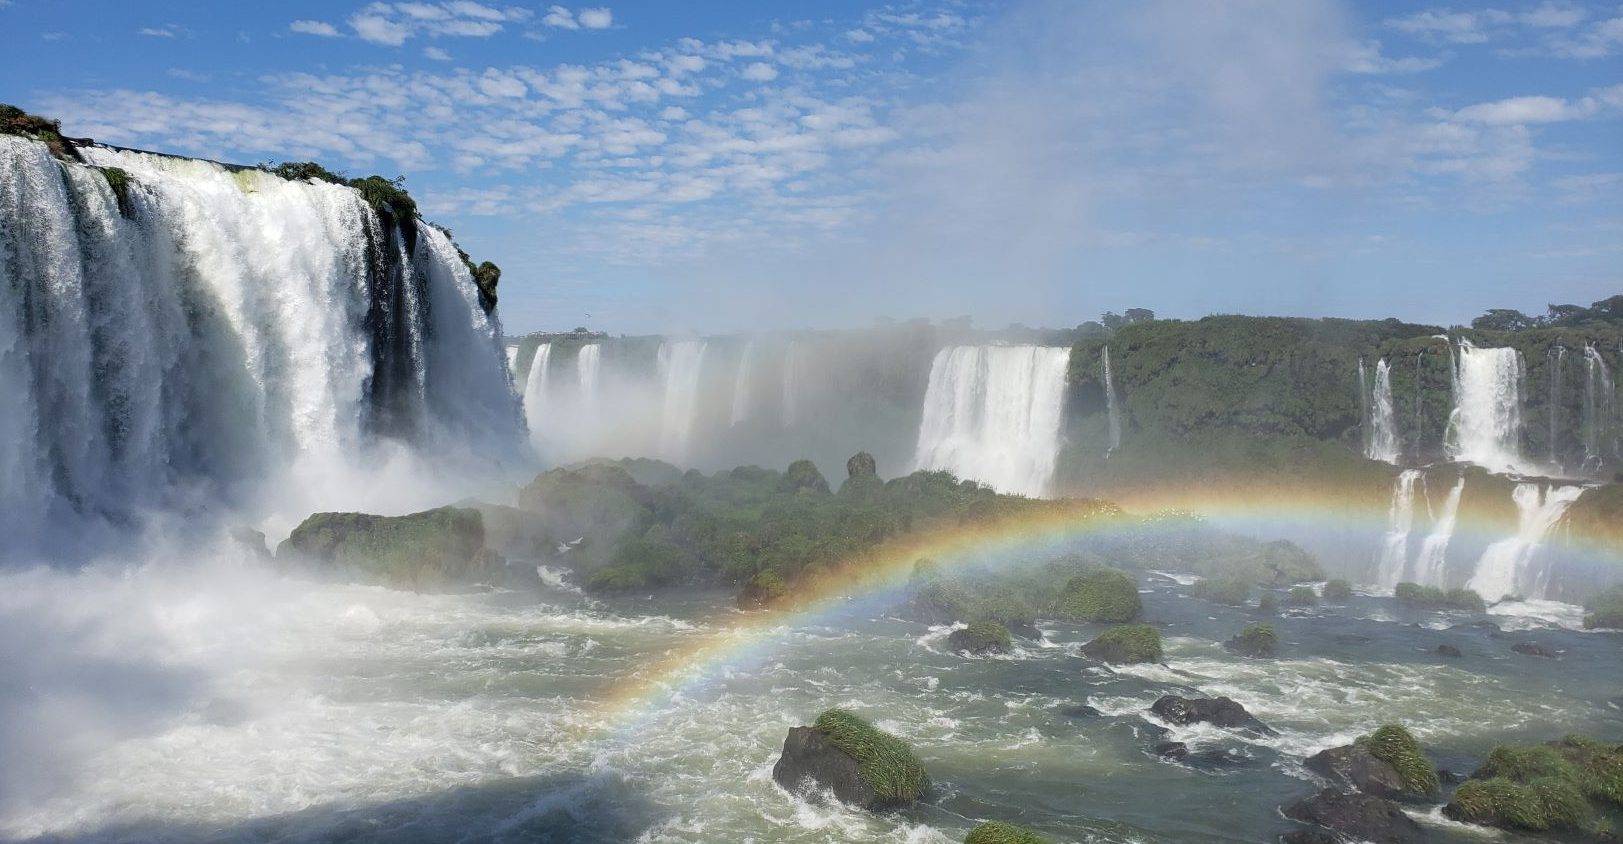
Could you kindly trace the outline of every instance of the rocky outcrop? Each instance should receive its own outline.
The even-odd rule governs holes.
[[[1224,647],[1241,655],[1256,658],[1273,657],[1277,652],[1278,638],[1271,624],[1255,624],[1248,626],[1224,643]]]
[[[1119,624],[1135,621],[1143,609],[1135,580],[1125,572],[1113,569],[1097,569],[1072,578],[1066,585],[1056,606],[1056,612],[1062,617],[1075,621],[1113,623]]]
[[[844,710],[832,709],[823,712],[812,726],[792,728],[787,735],[781,755],[773,770],[774,781],[789,791],[802,792],[809,787],[828,789],[839,801],[858,807],[873,810],[901,807],[916,801],[929,789],[929,778],[918,758],[906,743]]]
[[[1428,840],[1424,829],[1391,801],[1367,794],[1347,793],[1331,788],[1326,788],[1285,808],[1283,812],[1287,818],[1327,829],[1357,841],[1375,842],[1379,844],[1403,844]]]
[[[1151,711],[1163,720],[1178,725],[1187,725],[1197,723],[1210,723],[1214,726],[1272,736],[1276,732],[1254,717],[1239,703],[1227,697],[1189,699],[1173,695],[1164,695],[1152,704]]]
[[[830,492],[829,484],[811,460],[801,459],[793,462],[788,466],[781,480],[784,490],[788,492],[807,492],[825,494]]]
[[[1008,629],[996,621],[984,620],[971,623],[966,627],[953,631],[948,638],[948,647],[954,652],[962,652],[977,655],[984,655],[998,653],[1008,653],[1012,648],[1012,640]]]
[[[1412,735],[1400,725],[1386,725],[1348,745],[1324,750],[1308,758],[1304,764],[1308,769],[1325,777],[1338,787],[1351,788],[1372,796],[1397,799],[1414,799],[1431,797],[1439,791],[1439,782],[1435,769]]]
[[[1121,625],[1109,629],[1081,647],[1082,655],[1102,662],[1117,664],[1132,664],[1162,661],[1163,653],[1160,634],[1156,629],[1147,625]]]
[[[275,556],[282,562],[312,565],[368,582],[423,591],[499,579],[506,565],[501,556],[485,548],[482,515],[476,510],[444,507],[397,517],[357,513],[317,513],[307,518],[279,545]]]

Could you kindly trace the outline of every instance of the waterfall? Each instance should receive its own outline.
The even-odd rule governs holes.
[[[753,374],[756,345],[754,340],[749,340],[745,345],[740,355],[734,381],[729,424],[734,427],[743,422],[749,415],[751,378]]]
[[[518,359],[520,351],[520,347],[512,345],[505,348],[508,369],[510,373],[516,375],[518,371]]]
[[[1122,431],[1119,403],[1114,383],[1109,347],[1107,343],[1101,348],[1102,374],[1107,408],[1109,444],[1106,453],[1107,457],[1120,447]]]
[[[797,425],[799,404],[797,372],[800,366],[798,345],[792,341],[786,349],[782,367],[781,410],[782,426],[787,428]]]
[[[702,341],[680,341],[663,343],[658,354],[658,363],[664,387],[663,407],[661,420],[660,453],[670,462],[681,464],[686,460],[689,442],[696,410],[699,380],[707,344]]]
[[[601,356],[601,344],[591,343],[580,347],[577,353],[576,367],[578,396],[583,407],[596,406],[600,382]]]
[[[1370,459],[1396,464],[1402,458],[1391,381],[1390,364],[1382,357],[1376,366],[1370,413],[1370,437],[1366,455]]]
[[[1585,378],[1583,439],[1584,445],[1583,471],[1587,474],[1598,474],[1604,466],[1613,410],[1614,385],[1606,362],[1593,344],[1585,346]]]
[[[1521,449],[1522,422],[1521,385],[1523,367],[1519,353],[1513,348],[1478,348],[1463,339],[1459,345],[1456,369],[1455,406],[1449,419],[1448,452],[1451,459],[1476,464],[1496,473],[1523,472]]]
[[[1377,578],[1380,586],[1390,589],[1403,579],[1407,560],[1408,542],[1414,519],[1414,493],[1416,482],[1423,476],[1420,470],[1410,469],[1401,472],[1395,482],[1389,511],[1388,528],[1384,538],[1378,565]]]
[[[1432,529],[1423,542],[1416,559],[1416,578],[1420,583],[1442,587],[1446,574],[1446,552],[1456,526],[1458,510],[1466,479],[1462,475],[1450,491]]]
[[[1513,498],[1518,510],[1518,529],[1516,534],[1492,544],[1483,552],[1467,585],[1490,603],[1514,594],[1529,598],[1542,598],[1543,580],[1530,567],[1540,546],[1565,513],[1567,509],[1583,492],[1583,488],[1575,485],[1545,487],[1534,483],[1520,483],[1513,490]]]
[[[1560,346],[1553,346],[1549,353],[1550,376],[1547,407],[1548,423],[1548,459],[1553,472],[1559,473],[1563,471],[1563,462],[1559,446],[1560,438],[1559,415],[1561,396],[1561,382],[1563,374],[1566,349]]]
[[[527,380],[523,394],[522,405],[533,443],[538,447],[541,445],[542,433],[546,418],[550,369],[551,343],[543,343],[537,347],[531,361]]]
[[[424,447],[450,442],[493,454],[520,438],[519,406],[503,364],[499,325],[476,305],[477,289],[449,239],[433,226],[379,215],[351,187],[290,181],[256,170],[234,171],[210,162],[93,147],[81,150],[91,166],[56,161],[41,143],[0,135],[0,391],[0,526],[18,547],[43,527],[46,516],[120,523],[155,509],[239,503],[265,486],[268,473],[364,469],[367,447],[386,436]],[[132,177],[122,204],[96,166],[121,168]]]
[[[1362,447],[1365,453],[1369,451],[1372,434],[1370,427],[1371,414],[1370,409],[1370,390],[1368,382],[1367,369],[1364,359],[1360,357],[1357,362],[1357,370],[1360,404],[1360,431]]]
[[[1002,492],[1036,496],[1048,495],[1058,450],[1070,349],[1032,346],[960,346],[941,349],[932,362],[924,403],[915,464],[922,469],[951,471],[961,477],[981,481]]]

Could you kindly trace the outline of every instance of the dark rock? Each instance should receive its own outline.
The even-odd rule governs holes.
[[[1287,818],[1314,825],[1360,840],[1385,844],[1403,844],[1428,840],[1425,832],[1419,824],[1408,816],[1392,801],[1366,794],[1348,794],[1329,787],[1284,808],[1283,812]]]
[[[1152,705],[1151,711],[1167,722],[1182,725],[1203,722],[1226,728],[1271,735],[1276,732],[1251,715],[1242,705],[1227,697],[1190,699],[1165,694]]]
[[[1334,638],[1338,644],[1351,645],[1366,644],[1374,640],[1371,637],[1357,634],[1338,634]]]
[[[1156,755],[1166,758],[1180,760],[1189,756],[1190,751],[1185,743],[1174,741],[1164,741],[1156,744],[1152,750]]]
[[[262,561],[269,561],[273,556],[267,544],[265,534],[248,526],[239,526],[230,529],[229,538],[239,551]]]
[[[1521,654],[1545,658],[1559,658],[1559,652],[1537,642],[1520,642],[1513,645],[1511,650]]]
[[[1440,783],[1447,784],[1458,784],[1465,781],[1466,776],[1448,769],[1440,768],[1436,771]]]
[[[876,477],[877,469],[876,459],[868,452],[859,452],[847,460],[848,477],[854,478],[859,477]]]
[[[822,732],[813,727],[794,727],[789,730],[781,755],[773,770],[774,781],[791,792],[801,789],[808,780],[831,791],[842,802],[864,808],[879,808],[878,794],[862,777],[858,760],[834,746]]]
[[[1138,723],[1133,725],[1133,730],[1136,736],[1142,738],[1147,737],[1153,739],[1163,739],[1171,733],[1170,730],[1157,724],[1142,720]]]
[[[1445,643],[1437,646],[1435,653],[1440,656],[1452,658],[1459,658],[1463,656],[1462,652],[1458,647]]]
[[[1086,719],[1102,717],[1102,713],[1096,708],[1090,705],[1082,704],[1078,704],[1061,710],[1062,715],[1069,718]]]
[[[1338,786],[1349,788],[1378,797],[1396,797],[1404,794],[1404,784],[1400,773],[1390,764],[1376,757],[1361,743],[1323,750],[1309,757],[1304,764],[1307,769],[1327,778]]]

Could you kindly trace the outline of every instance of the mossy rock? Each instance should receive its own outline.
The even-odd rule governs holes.
[[[414,200],[405,189],[403,179],[398,177],[392,180],[378,175],[374,175],[352,180],[348,183],[360,192],[363,199],[379,213],[391,215],[399,226],[406,227],[418,216],[417,206]]]
[[[1081,651],[1085,656],[1112,664],[1128,664],[1161,662],[1163,655],[1161,636],[1153,626],[1141,625],[1122,625],[1110,628],[1091,641],[1082,646]]]
[[[1583,623],[1586,629],[1606,628],[1623,629],[1623,585],[1614,586],[1595,596],[1585,603],[1586,614]]]
[[[930,781],[922,763],[905,741],[877,728],[853,713],[840,709],[830,709],[820,714],[812,727],[825,736],[832,745],[857,761],[862,778],[873,790],[883,805],[901,805],[915,801],[927,792]]]
[[[1439,791],[1440,783],[1434,766],[1424,753],[1419,743],[1409,731],[1400,725],[1384,725],[1369,735],[1359,739],[1357,743],[1368,750],[1372,756],[1388,764],[1398,773],[1405,791],[1422,796],[1434,795]]]
[[[1259,598],[1256,608],[1256,612],[1264,614],[1272,614],[1278,612],[1278,598],[1271,592],[1264,592]]]
[[[849,458],[846,465],[848,473],[848,478],[877,477],[877,464],[873,455],[867,452],[859,452]]]
[[[785,490],[791,492],[808,492],[827,495],[830,491],[830,486],[812,461],[802,459],[791,462],[782,477],[782,483]]]
[[[1286,597],[1286,604],[1293,606],[1312,606],[1317,604],[1319,595],[1309,586],[1297,586],[1290,589]]]
[[[1573,783],[1556,777],[1539,777],[1524,784],[1496,776],[1490,779],[1472,779],[1461,785],[1445,808],[1443,814],[1454,820],[1518,830],[1537,831],[1584,831],[1590,829],[1593,819],[1592,807]]]
[[[1438,587],[1421,585],[1409,582],[1398,583],[1394,590],[1394,596],[1400,603],[1425,608],[1454,609],[1475,612],[1485,611],[1485,603],[1479,594],[1472,590],[1463,588],[1444,591]]]
[[[964,652],[981,655],[995,653],[1006,653],[1012,650],[1012,639],[1008,630],[1003,624],[992,620],[983,620],[972,623],[966,627],[953,631],[948,638],[948,647],[954,652]]]
[[[1332,579],[1325,584],[1322,591],[1322,598],[1327,602],[1344,603],[1352,598],[1353,592],[1351,585],[1347,580],[1339,579]]]
[[[1064,618],[1080,621],[1106,623],[1126,623],[1136,620],[1142,612],[1142,603],[1135,580],[1124,572],[1114,569],[1097,569],[1072,578],[1066,585],[1056,607],[1056,612]]]
[[[485,548],[482,516],[478,510],[444,507],[403,516],[391,517],[359,513],[316,513],[307,518],[277,547],[278,560],[320,562],[358,574],[361,579],[396,587],[429,590],[459,583],[490,582],[504,567],[504,560]]]
[[[972,829],[965,838],[964,844],[1048,844],[1048,839],[1025,827],[999,821],[989,821],[980,824]]]
[[[1494,749],[1482,767],[1457,791],[1444,813],[1457,820],[1522,830],[1596,832],[1597,803],[1623,808],[1623,745],[1608,744],[1579,736],[1569,736],[1561,740],[1540,745],[1503,745]]]
[[[0,134],[24,137],[44,143],[52,155],[60,160],[82,162],[83,158],[74,144],[70,142],[60,133],[60,122],[30,114],[12,105],[0,103]]]
[[[1278,638],[1272,624],[1254,624],[1248,626],[1225,643],[1225,647],[1246,656],[1261,658],[1274,656],[1277,651]]]
[[[102,174],[114,195],[116,204],[121,216],[128,218],[133,215],[133,208],[130,198],[130,189],[132,178],[127,171],[116,167],[99,167],[98,169]]]
[[[1226,578],[1209,578],[1196,582],[1190,593],[1197,598],[1231,606],[1243,606],[1248,602],[1252,589],[1252,584],[1249,580],[1242,578],[1224,577]]]

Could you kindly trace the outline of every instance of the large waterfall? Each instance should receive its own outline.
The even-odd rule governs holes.
[[[1545,486],[1534,483],[1517,484],[1513,494],[1519,516],[1517,533],[1491,545],[1484,551],[1468,584],[1486,600],[1492,602],[1514,594],[1529,598],[1542,598],[1546,582],[1534,568],[1538,550],[1572,503],[1578,499],[1583,491],[1581,485]]]
[[[658,363],[664,386],[664,393],[660,439],[660,453],[667,460],[680,465],[685,462],[696,411],[700,378],[707,345],[704,341],[680,341],[665,343],[658,352]]]
[[[752,340],[746,343],[740,354],[735,374],[729,418],[729,424],[734,427],[744,422],[749,416],[751,408],[751,380],[754,374],[756,349],[756,343]]]
[[[1394,464],[1400,461],[1402,453],[1397,424],[1396,410],[1393,396],[1390,363],[1383,357],[1377,363],[1369,408],[1369,426],[1370,433],[1366,454],[1368,458]]]
[[[366,462],[370,446],[386,438],[494,453],[518,440],[520,423],[495,324],[480,307],[470,275],[447,236],[431,226],[378,214],[351,187],[290,181],[256,170],[231,170],[209,162],[92,147],[81,150],[89,163],[129,173],[128,192],[120,197],[97,167],[56,161],[41,143],[0,135],[0,395],[0,528],[23,547],[51,518],[123,524],[145,512],[241,502],[261,491],[275,472],[322,472]]]
[[[1522,420],[1521,384],[1523,367],[1519,353],[1514,348],[1478,348],[1463,339],[1459,344],[1455,381],[1455,406],[1450,417],[1447,446],[1451,459],[1475,464],[1497,473],[1525,471],[1521,452]]]
[[[1049,494],[1059,443],[1069,349],[1032,346],[960,346],[941,349],[934,358],[928,380],[916,456],[918,468],[949,470],[964,478],[979,480],[1003,492],[1040,496]]]

